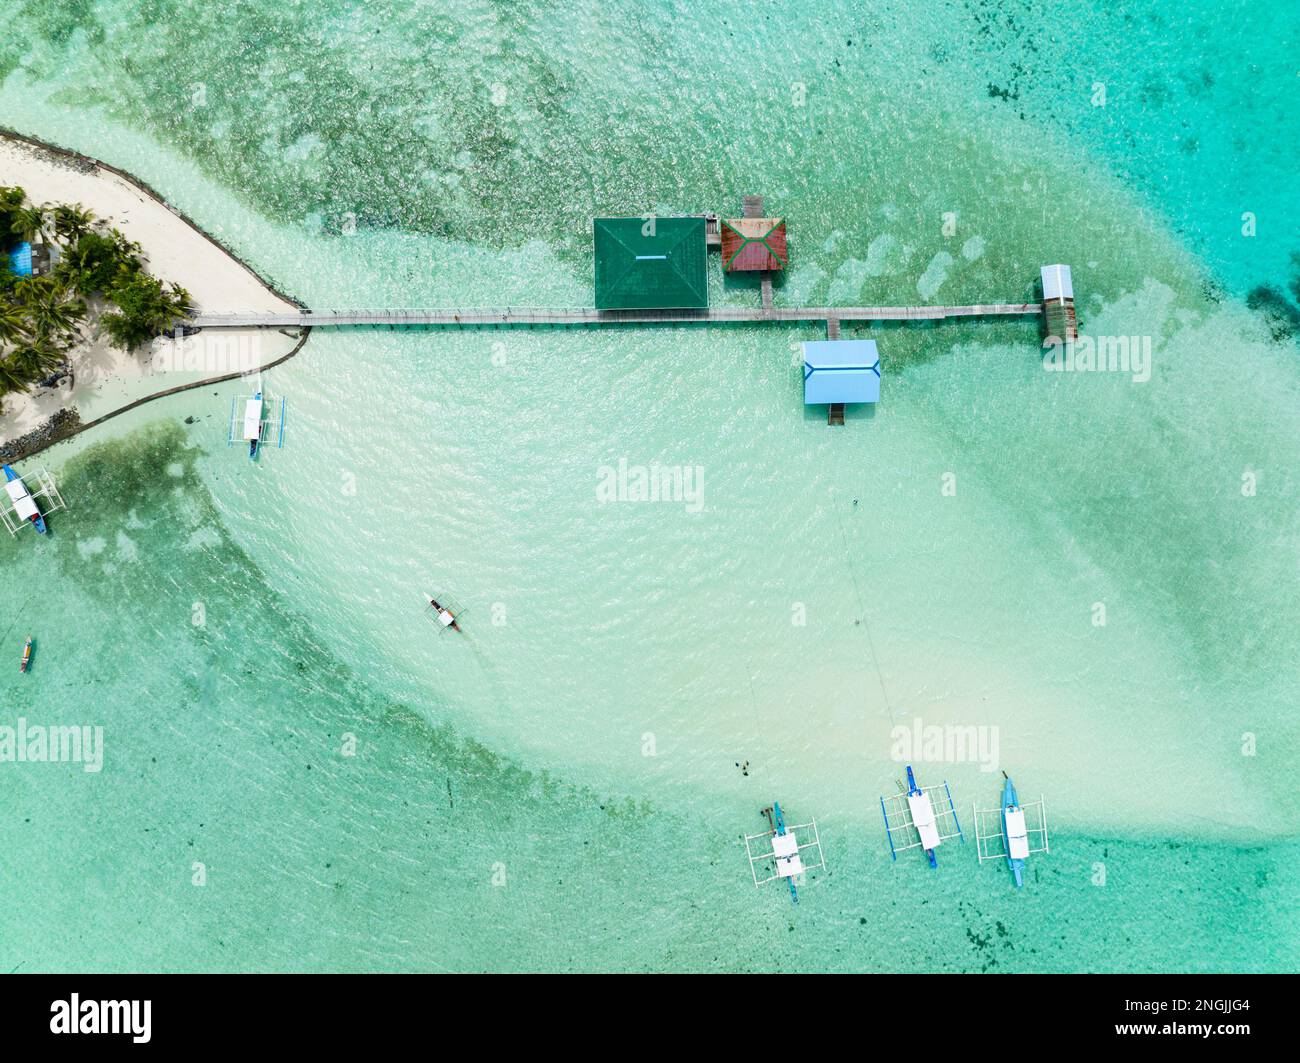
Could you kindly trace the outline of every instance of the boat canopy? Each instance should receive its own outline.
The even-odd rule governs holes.
[[[1005,811],[1006,840],[1009,852],[1009,858],[1022,860],[1028,857],[1030,853],[1026,828],[1026,818],[1023,808],[1014,808],[1008,807]]]
[[[454,615],[445,609],[440,609],[438,612],[438,619],[441,625],[445,627],[450,626],[454,621]]]
[[[22,480],[12,480],[5,483],[5,488],[14,506],[14,510],[21,519],[29,520],[40,515],[39,511]]]
[[[942,840],[937,828],[936,817],[929,794],[924,791],[918,794],[909,793],[906,798],[912,818],[912,822],[920,837],[923,848],[929,850],[938,846]]]
[[[790,877],[803,873],[804,869],[802,861],[799,855],[799,847],[796,836],[792,833],[774,836],[772,840],[773,854],[776,860],[777,875],[781,877]]]
[[[243,429],[243,440],[250,441],[261,439],[263,399],[258,397],[247,400],[245,411]]]

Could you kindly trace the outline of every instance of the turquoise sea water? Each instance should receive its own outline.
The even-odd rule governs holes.
[[[320,333],[270,381],[292,404],[288,447],[253,466],[222,444],[231,389],[196,392],[147,407],[49,454],[70,504],[48,541],[0,543],[3,641],[38,636],[34,673],[1,680],[7,716],[104,726],[105,770],[0,764],[0,969],[1295,970],[1298,956],[1297,728],[1299,379],[1292,322],[1300,201],[1285,155],[1298,130],[1297,18],[1280,5],[1016,4],[664,4],[18,3],[0,57],[2,123],[136,172],[284,289],[312,305],[588,304],[592,213],[734,209],[753,190],[789,219],[792,260],[779,302],[960,302],[1031,298],[1038,264],[1072,262],[1085,329],[1153,338],[1153,379],[1042,372],[1036,323],[855,328],[879,341],[886,371],[880,408],[833,432],[801,407],[792,347],[812,329]],[[1047,794],[1054,841],[1017,894],[1001,869],[944,847],[940,873],[888,857],[876,801],[900,773],[890,728],[915,721],[985,727],[1025,793]],[[820,823],[828,863],[793,910],[778,887],[752,887],[740,840],[772,798]],[[599,502],[600,469],[620,463],[700,467],[703,506]],[[996,799],[996,776],[968,761],[921,766],[924,780],[948,777],[963,809]],[[469,607],[464,638],[442,637],[420,615],[420,591],[446,589]],[[757,293],[720,282],[713,300],[752,304]]]

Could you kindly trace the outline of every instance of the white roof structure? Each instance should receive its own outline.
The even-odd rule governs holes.
[[[262,421],[263,399],[255,397],[247,400],[244,414],[242,439],[246,441],[260,440],[262,432]]]
[[[440,624],[445,627],[451,625],[454,621],[454,617],[450,612],[445,609],[438,611],[437,617]]]
[[[1041,274],[1044,300],[1074,299],[1072,283],[1071,268],[1067,265],[1061,264],[1055,264],[1041,267]]]

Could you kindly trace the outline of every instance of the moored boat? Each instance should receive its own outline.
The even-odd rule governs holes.
[[[20,662],[20,672],[25,673],[29,667],[32,655],[33,639],[29,636],[26,641]]]
[[[430,597],[428,600],[430,606],[434,612],[437,620],[440,625],[445,628],[449,628],[458,632],[461,631],[455,616],[449,609],[442,605],[434,598]]]
[[[880,799],[892,859],[896,859],[899,852],[918,847],[922,848],[930,868],[937,868],[937,856],[935,851],[944,840],[955,838],[965,839],[946,780],[940,785],[922,787],[918,782],[911,765],[906,765],[906,787],[899,783],[899,793]]]
[[[1030,854],[1050,852],[1044,797],[1023,802],[1008,774],[1004,771],[1004,785],[997,806],[982,809],[972,804],[978,858],[981,863],[987,860],[1005,860],[1012,875],[1015,888],[1023,887],[1025,871]]]
[[[7,464],[2,464],[6,480],[5,489],[16,513],[21,519],[30,521],[38,533],[45,534],[47,529],[42,515],[34,499],[29,492],[21,477]]]
[[[1013,875],[1016,887],[1022,887],[1025,861],[1030,852],[1024,810],[1020,805],[1015,787],[1009,776],[1004,772],[1005,779],[1002,802],[1002,815],[1003,831],[1008,864]]]

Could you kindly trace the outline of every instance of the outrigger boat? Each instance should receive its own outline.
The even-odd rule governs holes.
[[[24,480],[9,464],[3,464],[5,494],[0,496],[0,523],[13,535],[30,525],[40,534],[47,534],[45,519],[50,513],[67,508],[52,475],[44,468],[29,469]],[[31,490],[25,481],[33,482],[36,486]]]
[[[753,879],[756,887],[783,877],[787,881],[793,904],[798,904],[798,895],[794,877],[809,871],[826,867],[815,820],[787,827],[779,802],[774,802],[772,806],[761,810],[761,814],[769,821],[769,831],[744,837]],[[769,874],[759,880],[757,872],[760,863]],[[767,842],[770,848],[756,850],[756,843],[761,840]],[[811,831],[811,840],[800,842],[799,831],[806,838]],[[811,863],[804,864],[805,854]]]
[[[1017,888],[1022,887],[1025,862],[1030,854],[1049,852],[1044,798],[1021,804],[1014,783],[1004,771],[1004,784],[1000,808],[980,810],[973,806],[976,828],[977,851],[980,861],[1005,857]]]
[[[921,787],[916,780],[911,765],[906,767],[907,785],[905,790],[899,782],[900,793],[887,798],[881,796],[881,805],[892,859],[896,860],[898,852],[919,846],[923,848],[931,868],[937,868],[936,848],[945,840],[958,837],[964,842],[964,835],[957,817],[950,790],[946,781],[940,786]]]
[[[459,632],[461,631],[455,614],[449,608],[442,605],[434,597],[428,597],[429,606],[440,626]]]
[[[29,636],[26,641],[20,662],[20,672],[25,673],[29,667],[32,655],[33,639]]]
[[[20,519],[29,520],[39,534],[46,534],[47,530],[44,519],[34,499],[28,491],[21,477],[7,463],[2,465],[6,481],[5,488],[14,510]]]
[[[247,443],[250,462],[256,460],[263,445],[273,442],[278,449],[284,446],[285,415],[286,399],[281,396],[277,412],[272,401],[267,399],[259,377],[256,392],[251,396],[237,396],[232,398],[231,417],[228,434],[228,445],[233,445],[237,440]],[[239,413],[241,397],[243,402],[242,421]],[[268,402],[274,407],[272,411],[268,413]]]

